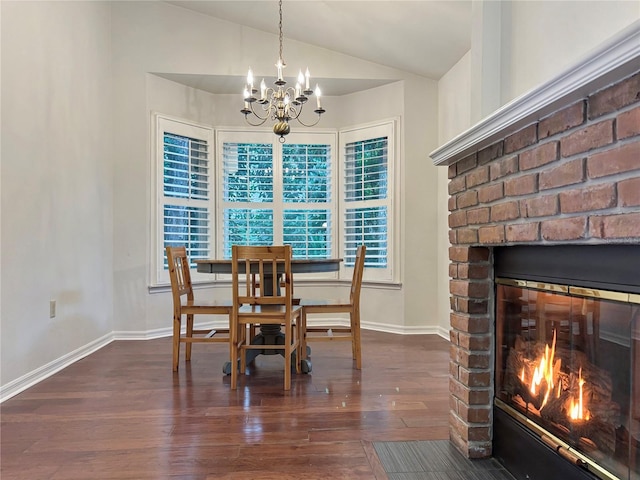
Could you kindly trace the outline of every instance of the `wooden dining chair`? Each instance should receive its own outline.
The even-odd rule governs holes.
[[[296,372],[300,374],[300,332],[299,323],[302,311],[301,307],[293,304],[293,280],[291,272],[291,246],[243,246],[233,245],[232,250],[232,275],[233,305],[231,317],[231,389],[237,389],[238,361],[240,365],[240,374],[244,374],[246,369],[246,352],[251,349],[266,350],[277,350],[284,358],[284,390],[290,390],[292,362],[295,357]],[[251,344],[251,337],[247,335],[247,328],[253,325],[273,325],[284,326],[284,345]],[[256,274],[261,288],[254,288]]]
[[[301,327],[302,331],[301,345],[302,359],[307,359],[307,343],[314,341],[351,341],[352,347],[352,355],[356,362],[356,368],[361,369],[362,362],[361,357],[360,312],[360,298],[366,250],[366,245],[361,245],[357,249],[352,278],[349,300],[333,300],[301,299],[300,304],[303,308]],[[349,327],[341,326],[321,326],[307,327],[307,318],[308,314],[326,314],[329,313],[349,313],[350,323]]]
[[[173,300],[173,370],[178,371],[180,343],[186,343],[185,361],[190,361],[192,344],[209,342],[226,343],[230,341],[229,328],[213,329],[194,329],[194,315],[224,315],[229,319],[232,309],[231,302],[219,303],[195,300],[193,290],[190,272],[190,263],[184,246],[176,247],[167,246],[166,250]],[[186,330],[184,336],[181,331],[183,315],[186,318]]]

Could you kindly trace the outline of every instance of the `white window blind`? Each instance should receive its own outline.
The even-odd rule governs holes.
[[[212,257],[211,247],[214,237],[213,199],[212,190],[213,186],[212,149],[213,133],[211,129],[157,115],[156,119],[157,131],[157,160],[156,167],[158,182],[158,205],[156,217],[158,239],[156,251],[156,276],[151,283],[165,283],[168,279],[168,267],[165,246],[185,246],[190,260]]]
[[[248,245],[273,245],[273,203],[274,189],[273,166],[273,145],[269,143],[256,143],[224,142],[222,146],[223,172],[223,180],[222,187],[224,207],[223,212],[223,258],[231,258],[231,248],[233,244]]]
[[[331,258],[332,214],[332,206],[334,202],[332,198],[331,144],[287,144],[282,145],[283,183],[283,201],[286,205],[283,214],[283,243],[292,245],[294,258]]]
[[[164,207],[164,246],[186,246],[190,259],[199,258],[207,258],[210,250],[210,242],[209,238],[210,228],[209,212],[207,208],[165,204]],[[164,268],[168,268],[167,261],[165,252],[164,259]]]
[[[354,265],[357,247],[362,244],[368,245],[365,266],[377,268],[387,268],[388,213],[386,204],[387,196],[387,157],[388,137],[383,137],[347,143],[345,150],[345,198],[346,206],[344,239],[345,243],[345,265]]]
[[[165,131],[164,136],[164,194],[168,197],[174,197],[207,200],[209,193],[209,157],[208,145],[206,141],[178,135]]]
[[[332,161],[335,139],[335,134],[289,134],[286,144],[280,144],[272,133],[218,131],[218,147],[223,159],[221,173],[221,210],[224,221],[222,228],[222,256],[229,259],[231,255],[231,245],[292,244],[293,258],[329,258],[336,255],[335,240],[332,235],[332,220],[335,216],[337,202],[334,197]]]
[[[342,241],[342,248],[345,266],[350,267],[354,266],[357,247],[363,244],[368,246],[365,261],[366,271],[365,278],[392,281],[392,255],[391,244],[393,220],[393,186],[392,177],[394,152],[393,143],[394,127],[391,123],[341,132],[341,147],[343,155],[343,189],[342,220],[343,224]]]
[[[292,250],[296,251],[296,258],[331,258],[331,214],[330,210],[311,210],[299,209],[293,210],[285,209],[283,219],[283,243],[292,245]]]

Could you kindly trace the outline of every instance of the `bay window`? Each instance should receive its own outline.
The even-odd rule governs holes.
[[[151,284],[167,283],[167,268],[164,248],[168,245],[186,245],[190,258],[231,258],[231,245],[291,244],[294,258],[329,258],[340,257],[344,259],[340,278],[350,279],[358,245],[367,245],[365,281],[396,282],[395,220],[399,215],[395,200],[396,120],[335,132],[305,131],[290,133],[282,144],[272,132],[229,129],[214,129],[156,115],[156,191],[155,236],[153,268],[156,273]],[[212,280],[205,275],[195,275],[194,280]],[[325,278],[336,278],[334,273]]]

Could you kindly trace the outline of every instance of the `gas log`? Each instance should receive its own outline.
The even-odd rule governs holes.
[[[611,454],[615,451],[616,437],[616,428],[620,426],[620,406],[612,400],[612,381],[609,373],[589,362],[587,355],[577,350],[555,346],[555,337],[552,346],[538,341],[526,341],[519,335],[508,354],[504,382],[505,390],[522,409],[539,417],[587,449],[595,447],[606,453]],[[533,388],[533,378],[542,375],[542,370],[548,374]]]

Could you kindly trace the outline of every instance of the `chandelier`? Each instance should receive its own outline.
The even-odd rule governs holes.
[[[290,120],[296,120],[302,125],[308,127],[316,125],[325,111],[320,104],[321,91],[317,84],[315,90],[310,89],[310,75],[307,67],[305,74],[299,72],[295,87],[286,86],[287,82],[283,79],[283,70],[286,66],[283,57],[282,4],[282,0],[279,0],[279,56],[276,64],[277,72],[277,77],[273,87],[267,87],[263,78],[260,84],[260,90],[254,87],[253,71],[249,67],[244,93],[244,107],[241,111],[244,115],[247,123],[253,126],[261,126],[269,119],[274,120],[273,132],[280,137],[279,142],[284,143],[285,137],[290,131]],[[317,108],[313,111],[319,116],[314,123],[308,124],[304,123],[300,118],[304,105],[315,92]],[[256,103],[261,107],[254,107]],[[259,97],[255,96],[259,93]]]

